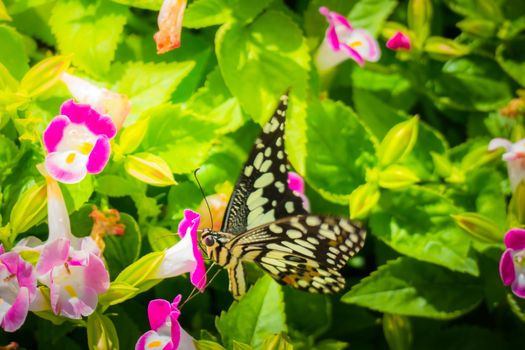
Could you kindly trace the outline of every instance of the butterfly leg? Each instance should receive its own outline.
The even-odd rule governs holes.
[[[244,268],[241,262],[239,262],[233,266],[228,268],[228,272],[230,284],[229,287],[230,291],[235,299],[239,299],[243,295],[245,294],[246,290],[246,282],[245,277]]]

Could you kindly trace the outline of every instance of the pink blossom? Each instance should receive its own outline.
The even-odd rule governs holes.
[[[36,277],[33,266],[29,263],[24,261],[17,252],[11,252],[5,253],[2,245],[0,244],[0,326],[7,332],[13,332],[20,328],[25,321],[29,308],[29,306],[34,299],[36,294]]]
[[[402,32],[398,31],[389,39],[388,40],[386,44],[386,47],[392,50],[410,50],[411,48],[411,41],[409,37],[405,34]]]
[[[302,198],[303,204],[303,206],[309,213],[310,209],[310,203],[308,198],[306,197],[305,192],[305,186],[304,179],[298,174],[294,172],[288,172],[288,187],[297,195]]]
[[[64,183],[78,183],[89,173],[100,173],[108,161],[110,153],[110,145],[109,140],[115,136],[116,132],[115,126],[110,118],[102,115],[88,105],[75,103],[72,99],[61,104],[60,115],[54,118],[44,132],[43,141],[48,154],[45,161],[45,167],[51,178]]]
[[[159,31],[153,36],[157,46],[157,53],[159,54],[164,53],[176,48],[180,47],[180,41],[183,17],[184,12],[187,0],[164,0],[159,13],[157,23],[158,21]]]
[[[206,284],[206,280],[204,260],[198,244],[197,230],[199,225],[200,218],[200,214],[187,209],[184,212],[184,217],[179,224],[178,230],[181,240],[173,246],[166,250],[164,258],[155,274],[155,278],[165,278],[174,277],[189,272],[191,281],[202,293]]]
[[[64,72],[60,77],[76,100],[81,103],[88,104],[100,114],[109,116],[112,120],[118,131],[123,125],[125,120],[131,109],[131,104],[126,96],[97,86],[86,80]]]
[[[525,138],[513,144],[511,141],[501,138],[496,138],[490,141],[488,148],[490,152],[503,147],[506,151],[501,158],[507,162],[508,174],[513,192],[521,181],[525,180]]]
[[[512,229],[507,232],[504,238],[504,242],[507,249],[506,249],[501,258],[499,267],[501,279],[505,285],[511,285],[512,292],[520,298],[525,298],[525,230],[521,229]]]
[[[365,61],[374,62],[378,61],[380,57],[380,49],[378,43],[369,32],[364,29],[358,28],[353,28],[346,18],[340,14],[331,11],[325,7],[321,7],[319,10],[326,18],[329,24],[325,37],[317,52],[316,61],[318,67],[320,71],[325,71],[330,69],[347,59],[352,59],[361,66],[364,66]]]
[[[192,338],[179,324],[178,319],[181,314],[178,305],[181,299],[181,295],[177,295],[172,303],[162,299],[156,299],[149,302],[148,309],[148,314],[151,330],[142,335],[135,346],[135,350],[174,350],[178,349],[185,350],[189,350],[196,349]]]

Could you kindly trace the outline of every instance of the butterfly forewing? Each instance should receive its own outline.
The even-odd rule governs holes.
[[[248,159],[244,166],[229,202],[223,221],[221,231],[235,234],[239,234],[253,228],[287,216],[307,213],[302,205],[302,200],[289,189],[287,184],[288,176],[287,156],[284,147],[284,127],[288,96],[284,95],[280,100],[278,107],[271,119],[264,127],[262,133],[256,141]]]
[[[355,255],[363,246],[366,234],[362,228],[347,219],[312,215],[299,215],[281,219],[271,223],[256,228],[233,238],[228,244],[232,252],[243,259],[255,262],[275,279],[281,283],[311,292],[331,293],[340,291],[344,285],[344,279],[337,270],[343,267],[349,258]]]

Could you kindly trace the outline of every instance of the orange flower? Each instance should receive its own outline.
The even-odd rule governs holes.
[[[98,210],[97,206],[93,206],[93,209],[89,216],[92,218],[94,223],[92,229],[90,236],[94,239],[98,246],[103,250],[105,246],[103,239],[106,234],[113,235],[122,236],[125,232],[125,224],[119,223],[120,219],[120,214],[118,210],[114,209],[109,209],[102,211]]]
[[[217,193],[206,197],[210,208],[212,218],[210,218],[210,214],[206,205],[205,200],[202,201],[197,211],[201,214],[201,219],[199,229],[209,228],[215,231],[220,230],[222,224],[222,220],[228,203],[229,196],[223,193]],[[212,220],[213,222],[213,228],[212,225]]]
[[[164,0],[158,16],[158,21],[159,31],[154,35],[154,39],[157,45],[157,53],[159,54],[167,52],[180,46],[180,38],[184,11],[186,6],[186,0]]]

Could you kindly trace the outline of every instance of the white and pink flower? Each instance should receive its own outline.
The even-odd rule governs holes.
[[[386,47],[392,50],[407,50],[407,51],[411,49],[411,41],[409,37],[405,34],[402,32],[398,31],[391,38],[390,37],[386,43]]]
[[[507,151],[503,154],[502,159],[507,162],[507,166],[508,174],[513,192],[519,184],[521,182],[525,180],[525,138],[515,143],[513,143],[509,140],[501,138],[496,138],[491,140],[488,146],[489,151],[493,151],[499,148],[503,148]]]
[[[511,229],[505,234],[504,241],[506,248],[501,258],[499,267],[501,279],[505,285],[510,285],[513,293],[520,298],[525,298],[525,230],[521,229]]]
[[[185,0],[164,0],[159,13],[157,23],[158,21],[159,31],[153,35],[157,46],[157,53],[161,54],[180,47],[181,34],[183,17],[187,1]]]
[[[374,62],[378,61],[380,57],[380,49],[378,43],[369,32],[361,28],[353,28],[347,19],[342,15],[332,11],[325,7],[321,7],[319,10],[326,18],[329,24],[325,37],[318,50],[316,56],[316,64],[321,72],[329,70],[347,59],[352,59],[361,66],[364,66],[365,61]]]
[[[6,254],[3,247],[0,243],[0,327],[7,332],[13,332],[20,328],[25,321],[27,314],[29,310],[29,306],[36,296],[36,275],[33,266],[21,258],[17,252],[7,252]]]
[[[151,329],[140,337],[135,347],[135,350],[174,350],[179,349],[190,350],[195,349],[194,340],[179,324],[178,319],[181,313],[178,307],[181,299],[181,295],[177,295],[172,303],[162,299],[156,299],[149,302],[148,309],[148,316]]]
[[[60,75],[61,81],[65,83],[70,92],[79,103],[88,104],[100,114],[109,116],[118,130],[122,127],[131,109],[131,104],[127,96],[100,87],[86,80],[65,72]]]
[[[206,273],[203,256],[199,248],[197,233],[200,220],[200,215],[193,211],[186,209],[184,212],[184,217],[179,224],[178,229],[181,240],[170,248],[166,249],[164,258],[155,274],[155,278],[165,278],[174,277],[189,272],[191,281],[194,286],[202,292],[206,285]]]
[[[71,99],[62,104],[59,115],[53,119],[44,132],[43,141],[48,154],[45,161],[45,167],[50,176],[57,181],[70,184],[79,182],[89,173],[96,174],[101,172],[109,160],[110,152],[110,140],[116,135],[116,128],[110,117],[101,114],[87,104],[77,104]]]

